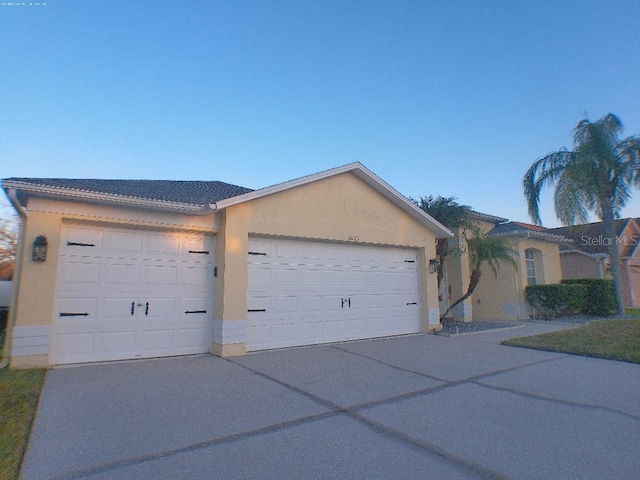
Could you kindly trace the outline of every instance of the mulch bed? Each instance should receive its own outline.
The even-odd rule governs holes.
[[[443,329],[435,334],[448,336],[473,333],[496,329],[512,328],[521,326],[523,324],[519,322],[478,321],[464,322],[456,321],[449,319],[442,319],[441,322]]]

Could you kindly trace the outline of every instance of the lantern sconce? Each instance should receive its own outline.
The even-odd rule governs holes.
[[[438,271],[439,263],[438,259],[437,259],[433,258],[435,259],[430,259],[429,262],[430,271],[431,273],[435,273]]]
[[[33,245],[32,261],[40,262],[44,262],[46,260],[47,250],[47,239],[43,234],[35,238]]]

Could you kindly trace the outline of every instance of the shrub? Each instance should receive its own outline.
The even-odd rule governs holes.
[[[551,317],[568,315],[572,315],[583,312],[585,301],[585,297],[587,290],[587,286],[580,284],[549,284],[547,285],[535,285],[527,286],[525,290],[527,302],[536,309],[536,313],[544,317]]]
[[[582,285],[586,286],[587,290],[585,294],[585,303],[583,309],[583,313],[590,315],[601,316],[605,316],[616,312],[616,305],[615,292],[612,280],[608,279],[592,278],[586,278],[584,279],[566,279],[561,281],[561,284],[568,285]]]

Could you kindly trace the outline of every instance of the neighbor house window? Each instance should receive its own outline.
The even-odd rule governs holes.
[[[526,249],[525,252],[526,267],[527,281],[527,285],[536,285],[537,281],[536,280],[536,268],[534,254],[534,249]]]

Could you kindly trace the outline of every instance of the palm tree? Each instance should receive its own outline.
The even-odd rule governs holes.
[[[630,198],[632,189],[640,187],[640,137],[634,136],[620,140],[623,129],[620,119],[611,113],[594,122],[585,119],[578,123],[573,131],[574,149],[570,151],[563,149],[548,154],[536,160],[523,177],[523,190],[527,200],[529,213],[534,223],[540,225],[539,199],[542,188],[555,184],[554,197],[554,205],[556,216],[565,225],[588,222],[588,212],[592,211],[602,220],[605,238],[614,239],[614,219],[619,218],[621,210]],[[608,248],[618,313],[624,314],[624,306],[622,301],[619,252],[615,241],[610,241]]]
[[[457,202],[455,197],[446,197],[429,195],[416,200],[412,198],[413,203],[432,217],[450,230],[455,231],[461,228],[465,231],[474,229],[475,227],[471,221],[472,207],[465,205],[461,205]],[[437,276],[439,289],[444,276],[445,258],[450,254],[460,254],[460,251],[452,251],[449,245],[448,238],[437,239],[436,250],[439,259]]]
[[[474,235],[467,239],[467,249],[470,257],[471,267],[470,282],[466,293],[460,298],[451,304],[448,308],[441,316],[444,317],[457,305],[461,303],[471,296],[479,283],[482,273],[482,267],[486,264],[497,278],[500,262],[506,262],[516,269],[516,264],[513,258],[514,252],[505,238],[499,237],[491,237],[475,232]]]

